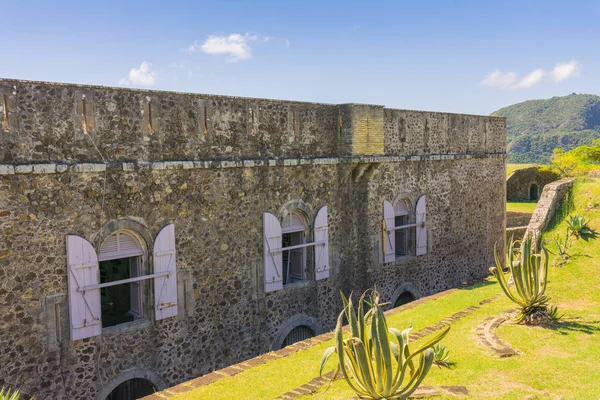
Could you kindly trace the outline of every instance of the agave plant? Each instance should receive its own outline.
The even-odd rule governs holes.
[[[447,348],[446,346],[443,346],[438,343],[438,344],[433,347],[434,356],[434,360],[433,363],[440,367],[449,367],[451,364],[449,356],[450,352]]]
[[[587,221],[583,215],[576,215],[568,217],[570,218],[567,221],[567,227],[569,231],[573,233],[576,237],[586,239],[595,236],[595,232],[588,226],[591,220],[587,219]]]
[[[553,239],[556,245],[557,249],[557,253],[558,257],[555,260],[555,265],[560,266],[564,265],[568,260],[570,256],[568,252],[571,246],[570,237],[570,232],[567,228],[566,234],[564,239],[561,239],[559,235],[558,235]]]
[[[20,394],[18,390],[11,391],[10,389],[5,389],[4,387],[0,389],[0,400],[19,400],[20,396]]]
[[[534,323],[541,319],[550,320],[547,308],[549,299],[545,293],[547,284],[548,268],[548,254],[543,245],[538,253],[532,250],[533,240],[532,236],[528,236],[520,242],[511,240],[507,250],[507,264],[514,283],[515,291],[511,290],[502,268],[502,266],[496,251],[494,251],[496,267],[490,268],[490,273],[496,277],[501,287],[510,300],[518,304],[520,309],[517,318],[517,323]],[[521,244],[517,251],[515,245]]]
[[[412,352],[408,347],[410,327],[402,332],[388,326],[379,299],[379,294],[373,289],[370,301],[365,301],[366,292],[360,297],[357,310],[353,308],[352,300],[347,298],[342,294],[344,308],[339,315],[335,331],[335,346],[326,350],[321,361],[320,374],[322,374],[327,361],[332,355],[337,354],[338,364],[331,380],[335,379],[340,372],[352,390],[362,399],[406,399],[416,390],[429,371],[434,359],[432,347],[446,336],[451,326],[448,326],[440,333],[427,341]],[[350,327],[350,336],[344,340],[342,330],[345,315]],[[396,342],[390,341],[388,337],[390,333]],[[364,303],[369,306],[366,312],[363,307]]]

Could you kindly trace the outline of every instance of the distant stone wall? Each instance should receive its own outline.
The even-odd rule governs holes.
[[[512,211],[507,211],[506,215],[507,217],[507,229],[510,228],[527,226],[529,223],[533,214],[533,213],[516,212]]]
[[[528,226],[526,235],[531,236],[543,232],[550,222],[556,211],[560,206],[567,192],[574,182],[574,178],[564,178],[560,180],[546,185]]]
[[[555,181],[559,178],[558,174],[546,169],[540,169],[539,166],[515,170],[507,179],[507,201],[534,201],[538,200],[545,186],[549,183]],[[536,185],[535,193],[537,194],[537,198],[532,198],[531,194],[532,185]]]

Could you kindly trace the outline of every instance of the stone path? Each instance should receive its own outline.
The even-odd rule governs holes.
[[[508,313],[513,312],[511,310],[498,317],[489,317],[483,320],[476,330],[478,336],[481,342],[497,354],[500,358],[511,357],[518,354],[517,350],[504,343],[495,335],[494,331],[504,322],[509,318]]]

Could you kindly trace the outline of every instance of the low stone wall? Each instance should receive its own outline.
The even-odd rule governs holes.
[[[507,211],[507,231],[509,227],[510,228],[521,227],[526,227],[529,223],[533,214],[533,213],[516,212],[512,211]]]
[[[557,209],[559,208],[567,192],[574,182],[574,178],[564,178],[560,180],[546,185],[542,193],[541,197],[533,214],[527,229],[526,235],[534,235],[537,233],[543,232],[548,225]]]
[[[528,227],[526,226],[518,226],[520,227],[516,227],[508,228],[506,230],[506,236],[507,244],[511,239],[514,240],[521,240],[524,236],[526,232]]]

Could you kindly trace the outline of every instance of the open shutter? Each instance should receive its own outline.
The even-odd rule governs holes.
[[[328,230],[328,211],[327,206],[323,206],[318,211],[315,219],[314,230],[314,242],[325,241],[324,245],[317,244],[315,247],[315,280],[325,279],[329,277],[330,266],[329,261]]]
[[[142,281],[138,281],[134,282],[130,282],[130,309],[129,313],[134,316],[135,319],[141,318],[143,314],[142,313]],[[140,257],[130,259],[130,278],[138,277],[142,275],[141,266],[141,262]]]
[[[175,232],[174,225],[171,224],[164,227],[158,234],[154,242],[154,273],[169,271],[168,275],[154,278],[155,319],[159,320],[177,315],[177,290],[176,267]]]
[[[416,256],[427,254],[427,241],[426,214],[426,199],[424,195],[418,199],[416,207],[416,225],[417,223],[416,232]]]
[[[273,253],[269,252],[273,249],[278,249],[282,247],[282,229],[278,218],[272,214],[268,213],[263,213],[263,259],[264,267],[265,293],[282,289],[283,283],[282,252]]]
[[[395,231],[387,231],[395,227],[395,215],[394,208],[389,201],[384,201],[384,208],[383,231],[383,236],[384,262],[386,263],[395,261],[396,257],[395,252]]]
[[[71,340],[77,340],[98,335],[101,333],[101,312],[100,289],[92,289],[82,292],[77,289],[85,286],[99,284],[99,267],[97,255],[92,245],[86,240],[80,237],[68,234],[66,243],[67,257],[70,327]]]

